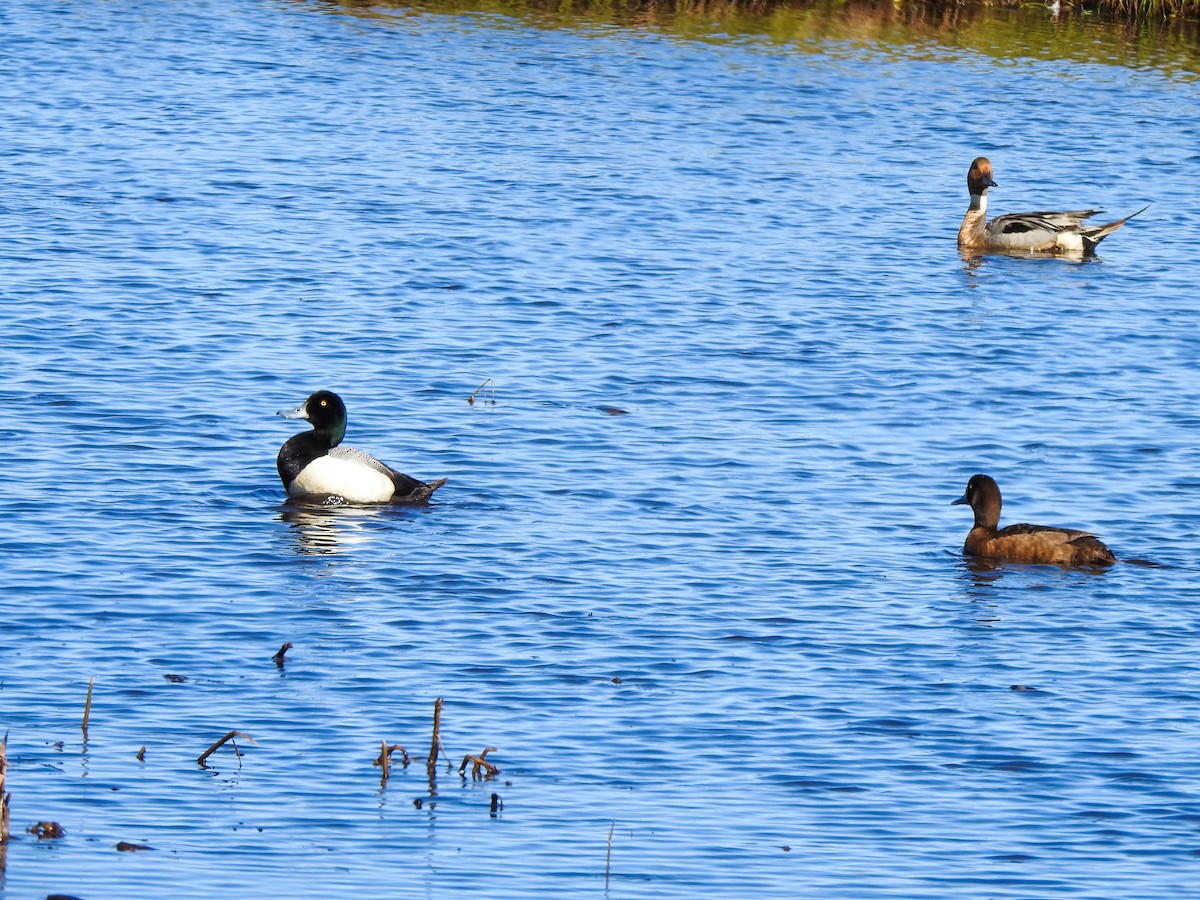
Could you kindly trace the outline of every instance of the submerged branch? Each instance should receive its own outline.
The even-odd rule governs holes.
[[[205,752],[198,757],[197,761],[199,765],[204,766],[205,760],[221,746],[237,737],[241,737],[253,744],[257,745],[255,740],[251,736],[236,730],[231,730],[208,748]],[[235,752],[240,758],[241,754],[237,747],[236,740],[233,744]]]

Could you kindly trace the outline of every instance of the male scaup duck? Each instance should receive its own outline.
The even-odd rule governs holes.
[[[322,389],[314,393],[297,409],[278,413],[286,418],[302,418],[312,423],[314,429],[295,435],[282,445],[277,458],[277,469],[288,495],[294,498],[305,497],[352,503],[421,502],[447,482],[445,478],[429,483],[422,482],[395,470],[363,451],[339,445],[344,437],[347,420],[346,406],[338,395]]]
[[[1102,225],[1085,226],[1082,221],[1102,211],[1098,209],[1056,212],[1009,213],[986,221],[987,189],[996,186],[990,161],[984,157],[977,157],[972,163],[967,175],[970,203],[958,233],[959,250],[1052,255],[1092,255],[1100,240],[1118,229],[1148,206],[1122,219]]]
[[[998,529],[1002,499],[997,483],[987,475],[977,474],[970,478],[964,495],[950,505],[969,504],[974,512],[974,525],[967,537],[963,549],[964,555],[1017,562],[1082,566],[1110,565],[1117,560],[1113,552],[1092,534],[1083,531],[1027,524],[1017,524]]]

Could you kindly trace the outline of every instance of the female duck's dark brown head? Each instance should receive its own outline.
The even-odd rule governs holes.
[[[1002,505],[1002,496],[997,483],[989,476],[982,474],[975,474],[968,482],[964,495],[950,505],[970,505],[974,513],[976,528],[996,529],[999,522]]]
[[[963,551],[965,555],[1018,562],[1082,566],[1108,566],[1117,560],[1112,551],[1093,535],[1083,531],[1021,523],[998,529],[1002,500],[997,483],[988,475],[978,474],[969,479],[965,494],[951,505],[970,504],[974,514],[974,524],[965,541]]]

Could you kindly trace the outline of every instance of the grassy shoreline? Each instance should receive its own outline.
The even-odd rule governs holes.
[[[1099,16],[1112,21],[1132,23],[1186,19],[1200,25],[1200,0],[501,0],[480,4],[440,0],[407,2],[403,0],[321,0],[327,5],[368,14],[370,10],[438,7],[464,9],[482,4],[497,10],[588,18],[606,17],[615,22],[631,23],[668,17],[705,16],[719,18],[748,15],[762,17],[771,15],[780,10],[808,11],[819,10],[867,13],[889,10],[901,16],[928,19],[952,19],[975,16],[984,11],[997,9],[1052,8],[1061,14]]]
[[[480,15],[547,28],[607,29],[614,26],[650,30],[683,38],[714,42],[756,40],[825,53],[831,44],[864,45],[879,49],[938,53],[967,51],[1006,60],[1021,59],[1059,60],[1153,68],[1190,77],[1200,77],[1200,0],[1056,0],[924,0],[314,0],[327,11],[367,18],[393,19],[410,15]]]

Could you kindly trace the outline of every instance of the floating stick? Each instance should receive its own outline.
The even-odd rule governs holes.
[[[94,675],[89,681],[82,723],[82,728],[83,742],[86,744],[88,737],[88,726],[90,715],[90,710],[92,702],[92,698],[94,679]]]
[[[244,733],[235,730],[231,730],[207,749],[196,761],[202,766],[205,764],[205,760],[221,746],[228,741],[232,741],[236,737],[242,737],[256,745],[256,741],[250,736]],[[240,756],[240,751],[237,750],[236,741],[234,745],[235,752]]]
[[[438,752],[441,745],[440,740],[440,717],[444,698],[438,697],[435,702],[431,747],[427,763],[427,770],[430,778],[435,776]]]
[[[390,755],[387,746],[386,741],[381,741],[381,753],[378,761],[382,769],[381,778],[381,789],[386,788],[389,772],[389,759]]]
[[[5,789],[6,781],[7,759],[6,755],[8,735],[7,730],[0,746],[0,845],[6,844],[9,837],[9,803],[12,796]],[[4,871],[3,858],[0,856],[0,872]]]
[[[610,876],[613,835],[615,828],[615,818],[610,825],[610,831],[608,836],[606,860],[605,875],[605,886],[607,891]]]
[[[145,753],[146,749],[144,745],[142,745],[136,755],[138,762],[145,762]]]

